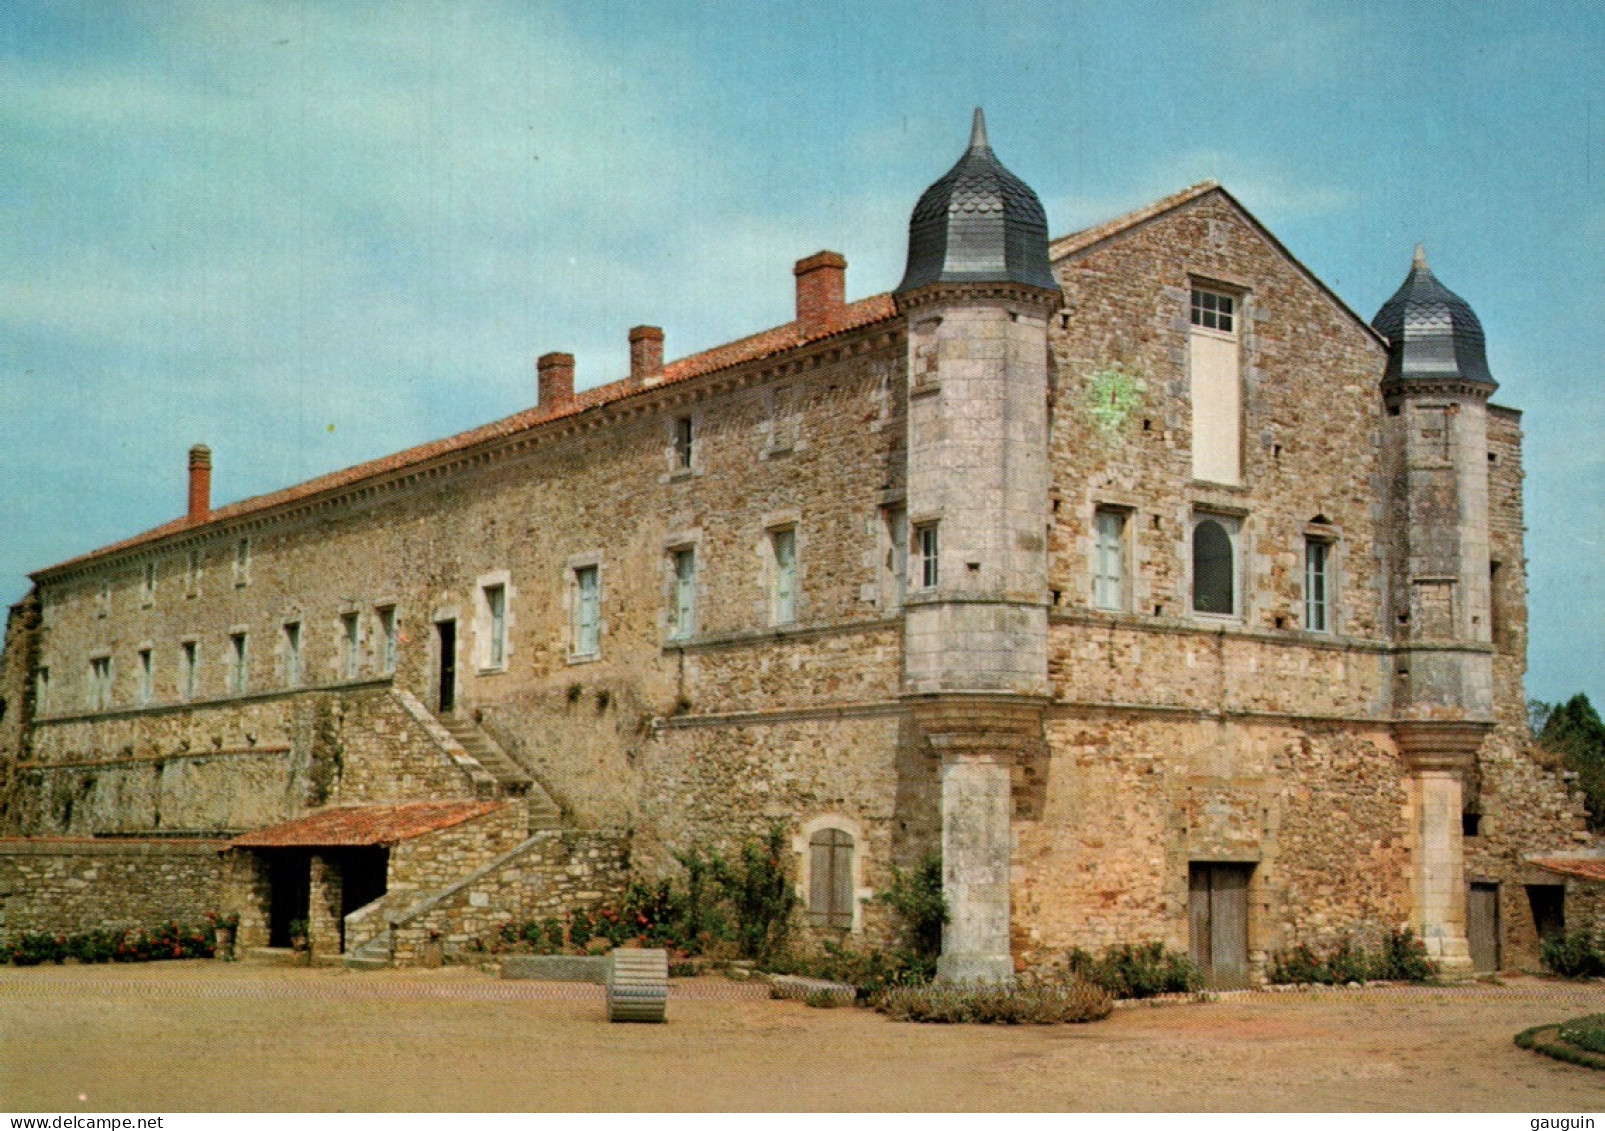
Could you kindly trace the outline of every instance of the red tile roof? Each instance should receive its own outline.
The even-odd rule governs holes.
[[[1529,858],[1527,862],[1555,873],[1597,882],[1605,882],[1605,858],[1593,857],[1552,857],[1548,858]]]
[[[185,516],[142,533],[34,572],[35,578],[191,530],[269,510],[421,464],[634,395],[768,357],[842,333],[895,318],[898,310],[891,294],[880,294],[843,305],[819,332],[809,335],[795,321],[667,364],[659,382],[647,388],[628,378],[578,392],[573,400],[550,406],[537,406],[450,437],[434,441],[329,474],[278,491],[225,505],[197,518]]]
[[[329,809],[286,823],[257,830],[231,840],[228,846],[237,848],[320,847],[351,847],[388,845],[454,826],[501,809],[507,803],[500,801],[419,801],[387,805],[372,805]]]

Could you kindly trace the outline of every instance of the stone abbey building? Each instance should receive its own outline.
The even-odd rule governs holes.
[[[796,320],[668,364],[659,328],[631,329],[629,376],[577,392],[572,356],[541,357],[536,406],[480,428],[254,499],[213,507],[208,450],[190,451],[188,513],[164,526],[33,574],[34,591],[10,613],[1,679],[0,931],[134,923],[213,908],[241,913],[243,945],[284,945],[291,919],[309,919],[315,950],[369,963],[415,962],[426,939],[468,948],[511,918],[555,914],[614,895],[627,877],[671,874],[676,849],[734,845],[779,823],[791,837],[809,931],[876,943],[889,926],[872,898],[899,867],[939,849],[952,913],[941,968],[951,978],[997,978],[1079,946],[1157,939],[1192,953],[1222,981],[1259,976],[1273,951],[1414,927],[1449,971],[1534,963],[1539,934],[1579,915],[1588,844],[1578,800],[1529,754],[1524,714],[1525,595],[1519,413],[1495,405],[1479,320],[1417,257],[1400,289],[1368,325],[1222,188],[1206,182],[1103,225],[1051,241],[1038,197],[995,158],[978,115],[970,147],[913,210],[905,277],[893,293],[847,301],[844,258],[827,250],[796,263]]]

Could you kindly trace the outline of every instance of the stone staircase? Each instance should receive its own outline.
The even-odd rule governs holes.
[[[488,734],[469,717],[454,713],[442,713],[437,716],[441,724],[471,758],[477,762],[495,779],[498,791],[502,796],[524,798],[528,806],[531,830],[559,828],[561,824],[561,812],[545,789]]]

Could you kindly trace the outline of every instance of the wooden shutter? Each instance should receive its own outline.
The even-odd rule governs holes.
[[[808,921],[814,925],[850,929],[853,923],[852,836],[840,829],[823,829],[810,837],[810,871]]]

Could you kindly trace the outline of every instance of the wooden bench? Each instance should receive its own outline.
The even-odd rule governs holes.
[[[663,1022],[665,1017],[668,982],[667,952],[662,949],[633,949],[619,948],[611,952],[606,985],[609,1021]]]

